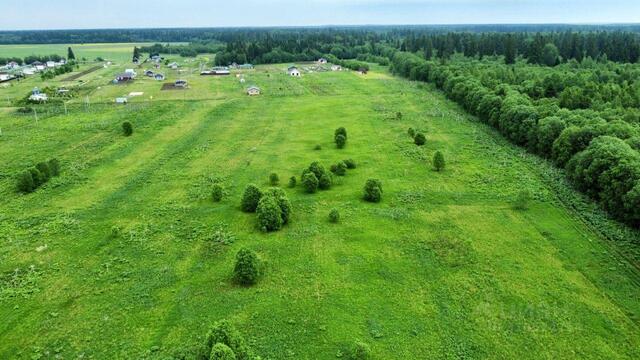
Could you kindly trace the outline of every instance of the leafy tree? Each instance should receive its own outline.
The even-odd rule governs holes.
[[[368,179],[365,185],[364,190],[364,199],[369,202],[380,202],[382,197],[382,192],[383,194],[381,182],[377,179]]]
[[[356,162],[352,159],[345,159],[343,161],[347,167],[347,169],[355,169],[357,165],[356,166]]]
[[[276,198],[272,196],[263,196],[260,200],[258,204],[256,212],[257,212],[258,218],[259,228],[266,232],[276,231],[282,228],[284,221],[282,217],[282,211],[278,203]]]
[[[345,161],[339,161],[339,162],[331,166],[331,172],[336,175],[339,176],[343,176],[346,174],[347,166],[344,162]]]
[[[296,187],[297,183],[297,180],[295,176],[291,176],[289,180],[289,182],[288,184],[290,188],[292,188]]]
[[[36,187],[34,180],[30,171],[24,171],[18,176],[17,187],[20,192],[26,193],[30,193],[34,191]]]
[[[319,185],[319,181],[318,179],[313,172],[309,171],[309,172],[304,173],[302,177],[302,183],[304,188],[307,193],[315,193],[317,190]]]
[[[340,134],[338,134],[335,138],[335,140],[337,148],[342,149],[346,144],[346,138],[344,135]]]
[[[259,274],[259,267],[258,258],[255,252],[251,250],[246,248],[241,248],[236,255],[236,260],[234,268],[234,275],[237,282],[243,285],[251,285],[255,284],[258,278]]]
[[[442,171],[445,167],[445,160],[443,155],[440,151],[436,151],[433,158],[433,166],[436,171]]]
[[[222,185],[217,183],[213,185],[212,190],[212,200],[215,202],[219,202],[222,200],[224,191]]]
[[[216,343],[212,348],[211,353],[209,359],[212,360],[236,360],[235,354],[231,348],[226,345],[222,343]]]
[[[559,52],[558,48],[552,43],[547,43],[544,47],[542,51],[542,61],[544,65],[550,66],[554,66],[558,64]]]
[[[241,207],[242,211],[247,212],[255,212],[258,206],[259,201],[262,196],[262,192],[260,190],[257,186],[253,184],[249,184],[245,188],[241,202]]]
[[[426,143],[426,139],[425,135],[419,132],[415,135],[414,139],[414,143],[419,146],[421,146],[425,144]]]
[[[329,221],[333,223],[338,223],[340,220],[340,214],[338,209],[334,208],[332,208],[329,213]]]
[[[284,189],[274,187],[269,189],[265,192],[264,196],[270,196],[274,198],[280,208],[281,212],[281,217],[283,221],[283,224],[287,224],[289,222],[292,212],[292,207]]]
[[[344,136],[344,137],[346,141],[347,135],[347,133],[346,128],[342,127],[340,127],[336,129],[334,133],[334,137],[336,137],[340,135]]]
[[[269,181],[272,186],[277,186],[279,183],[279,177],[277,173],[271,173],[269,176]]]
[[[251,353],[243,337],[231,323],[226,320],[222,320],[215,323],[211,328],[207,334],[207,348],[212,349],[214,345],[219,343],[224,344],[230,348],[235,353],[237,360],[249,360],[251,357]],[[242,253],[252,253],[248,250]],[[249,273],[252,274],[251,270]]]
[[[504,52],[505,59],[505,63],[508,64],[514,64],[516,59],[516,44],[513,35],[509,34],[505,40],[505,54]]]
[[[122,125],[123,132],[125,136],[129,136],[132,135],[133,131],[133,128],[131,123],[127,121],[125,122],[123,122]]]
[[[329,190],[332,185],[332,179],[330,174],[328,173],[324,173],[320,178],[318,181],[318,185],[319,189],[324,190]]]
[[[560,118],[555,116],[553,117],[547,117],[540,120],[538,124],[537,137],[536,146],[537,144],[536,152],[540,155],[547,158],[551,156],[554,141],[558,138],[566,126],[565,122]]]
[[[51,172],[50,170],[47,162],[41,162],[36,165],[36,168],[40,173],[42,177],[41,184],[48,181],[49,180],[51,176]]]
[[[68,47],[68,51],[67,58],[69,61],[75,60],[76,58],[74,53],[71,47]]]

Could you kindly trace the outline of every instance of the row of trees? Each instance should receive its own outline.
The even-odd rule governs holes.
[[[30,193],[34,191],[39,187],[49,181],[53,177],[58,176],[60,172],[59,163],[57,159],[51,159],[48,161],[39,163],[35,166],[26,170],[19,174],[17,182],[17,190],[23,193]]]
[[[31,64],[36,62],[40,62],[45,63],[48,61],[53,61],[58,62],[65,59],[65,58],[61,56],[56,54],[46,55],[41,56],[35,55],[30,55],[23,58],[17,57],[0,57],[0,66],[3,66],[11,62],[15,62],[19,64]]]

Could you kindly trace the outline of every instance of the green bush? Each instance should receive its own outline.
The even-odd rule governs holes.
[[[258,220],[259,226],[261,230],[267,232],[276,231],[280,229],[284,223],[282,216],[282,211],[278,203],[277,199],[273,196],[263,196],[260,200],[257,209]]]
[[[259,267],[257,255],[252,251],[246,248],[241,248],[236,255],[236,260],[234,268],[234,276],[237,282],[243,285],[252,285],[256,283],[259,275]]]
[[[346,174],[347,166],[343,161],[341,161],[331,166],[331,172],[338,176],[343,176]]]
[[[443,155],[440,151],[436,151],[433,158],[433,166],[436,171],[442,171],[445,167],[445,160]]]
[[[340,219],[340,214],[338,210],[339,209],[334,208],[330,210],[329,215],[329,221],[333,223],[338,223]]]
[[[347,139],[347,132],[345,128],[344,127],[340,127],[336,129],[334,133],[334,138],[335,138],[340,135],[344,136],[345,140]]]
[[[314,150],[318,150],[317,151],[322,149],[322,146],[320,144],[316,144],[314,147]]]
[[[251,356],[250,350],[241,334],[236,329],[233,325],[226,320],[222,320],[217,322],[212,326],[207,335],[207,348],[211,350],[213,349],[214,345],[219,343],[224,344],[230,348],[235,354],[237,360],[249,360]]]
[[[322,175],[318,181],[318,188],[322,190],[329,190],[332,185],[332,179],[330,173],[326,173]]]
[[[415,130],[411,127],[409,127],[407,132],[408,134],[411,138],[415,138],[416,132],[415,134]]]
[[[396,120],[400,120],[404,117],[403,116],[402,112],[397,112],[396,115]]]
[[[349,355],[349,359],[354,360],[368,360],[372,358],[371,353],[370,347],[365,343],[361,342],[355,342],[350,351]]]
[[[212,348],[209,359],[212,360],[236,360],[235,354],[231,348],[226,345],[222,343],[216,343]]]
[[[60,173],[59,161],[57,159],[53,158],[48,161],[49,171],[50,169],[50,174],[53,178],[53,176],[58,176]]]
[[[342,149],[346,144],[346,137],[340,134],[335,137],[335,140],[337,148]]]
[[[36,187],[34,180],[30,171],[24,171],[18,175],[17,185],[18,191],[25,193],[30,193],[34,191]]]
[[[246,186],[244,192],[243,197],[241,201],[241,207],[242,211],[247,212],[255,212],[256,210],[262,194],[260,190],[255,184],[250,184]]]
[[[532,197],[532,196],[531,192],[527,189],[522,189],[517,194],[513,205],[514,209],[519,210],[527,210],[529,207],[529,203]]]
[[[380,202],[382,197],[382,192],[383,194],[381,182],[377,179],[368,179],[365,185],[364,190],[364,199],[369,202]]]
[[[343,160],[343,161],[346,165],[348,169],[355,169],[356,167],[356,162],[352,159],[345,159],[347,160]]]
[[[304,188],[307,193],[314,193],[318,190],[319,182],[317,178],[313,172],[309,171],[305,173],[304,173],[302,177],[302,184]]]
[[[326,173],[326,171],[324,167],[317,161],[313,162],[312,162],[308,168],[309,171],[313,172],[317,179],[320,179],[321,176]]]
[[[297,184],[297,180],[295,176],[291,176],[289,180],[288,186],[291,188],[294,188]]]
[[[425,144],[426,142],[426,138],[424,134],[420,133],[416,133],[414,138],[414,142],[416,145],[421,146]]]
[[[123,134],[126,136],[128,136],[132,135],[133,131],[133,128],[131,123],[127,121],[122,123]]]
[[[270,188],[265,194],[264,196],[270,196],[274,198],[279,206],[281,211],[281,215],[283,222],[283,224],[287,224],[289,222],[292,212],[292,207],[290,202],[284,190],[280,188]]]
[[[223,196],[224,190],[221,184],[217,184],[217,183],[213,185],[212,190],[212,200],[215,202],[219,202],[222,200]]]
[[[269,181],[270,185],[275,186],[277,186],[279,183],[279,177],[277,173],[271,173],[269,176]]]
[[[40,186],[46,182],[46,181],[43,175],[39,170],[34,167],[35,168],[31,168],[28,170],[31,174],[34,182],[34,188],[36,188]]]
[[[44,162],[41,162],[36,165],[36,169],[41,173],[43,179],[42,183],[46,182],[50,179],[51,175],[51,174],[48,163]]]

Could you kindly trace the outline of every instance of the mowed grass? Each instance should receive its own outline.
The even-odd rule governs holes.
[[[88,93],[97,103],[121,93],[144,90],[145,98],[136,98],[127,106],[106,106],[97,111],[77,109],[70,114],[46,117],[35,123],[33,118],[0,110],[0,197],[0,358],[54,357],[69,358],[162,358],[175,350],[202,342],[209,325],[227,318],[239,328],[257,354],[266,359],[334,359],[356,340],[370,344],[375,359],[484,358],[562,358],[623,359],[640,357],[638,277],[629,265],[610,251],[608,245],[559,204],[540,175],[545,169],[428,87],[392,77],[382,67],[363,77],[351,72],[308,73],[298,80],[284,75],[285,65],[272,65],[244,73],[247,82],[241,85],[236,77],[190,77],[191,88],[183,92],[160,92],[160,84],[146,79],[122,86],[104,84]],[[238,210],[243,187],[251,182],[267,189],[269,172],[278,172],[283,185],[315,159],[328,166],[349,157],[359,164],[329,190],[310,195],[298,188],[285,188],[295,210],[291,223],[278,233],[264,234],[257,229],[255,216]],[[21,169],[54,156],[60,159],[63,173],[31,195],[16,195],[13,176]],[[241,246],[257,251],[265,271],[257,286],[239,287],[232,281],[234,255]],[[383,181],[384,198],[378,205],[361,200],[364,182],[373,176]],[[528,211],[514,211],[510,203],[524,186],[537,195]],[[348,129],[347,148],[338,151],[333,143],[333,130],[341,125]],[[434,151],[442,150],[448,163],[444,173],[433,172],[430,162]],[[406,133],[410,126],[425,132],[428,140],[425,147],[416,147]],[[220,204],[209,200],[214,181],[225,185],[226,196]],[[251,98],[242,94],[245,85],[260,85],[264,95]],[[131,120],[135,133],[127,139],[121,135],[120,123]],[[339,225],[328,222],[328,212],[335,206],[343,216]],[[215,233],[223,233],[230,244],[215,243]],[[121,228],[119,236],[112,236],[113,227]]]

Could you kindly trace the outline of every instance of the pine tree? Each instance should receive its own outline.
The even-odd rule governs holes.
[[[445,160],[443,155],[440,151],[436,151],[433,158],[433,165],[436,171],[440,171],[444,169],[445,167]]]
[[[75,60],[76,58],[74,53],[71,47],[68,47],[68,51],[67,60],[72,61],[70,60]]]

